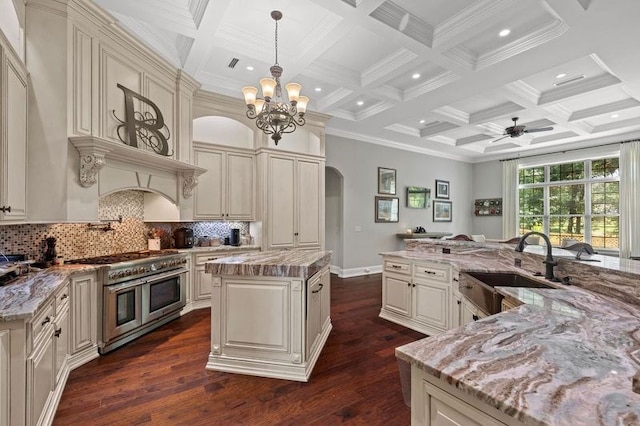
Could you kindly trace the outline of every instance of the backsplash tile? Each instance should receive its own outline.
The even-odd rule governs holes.
[[[147,249],[147,241],[150,229],[155,228],[162,231],[161,248],[173,248],[173,231],[178,228],[185,227],[193,229],[195,238],[206,236],[223,238],[229,236],[231,228],[240,228],[241,234],[249,231],[249,222],[195,222],[173,223],[144,223],[144,194],[139,191],[122,191],[100,198],[99,215],[100,220],[116,220],[121,216],[122,222],[110,222],[112,230],[106,231],[102,230],[110,224],[105,221],[104,226],[92,227],[85,223],[37,224],[9,225],[0,226],[0,250],[6,254],[25,254],[31,259],[41,260],[46,249],[45,239],[50,236],[57,238],[56,251],[66,259],[74,259]]]

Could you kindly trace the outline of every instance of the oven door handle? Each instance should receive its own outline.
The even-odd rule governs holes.
[[[154,275],[149,277],[145,277],[148,279],[144,283],[152,284],[159,281],[163,281],[168,278],[172,278],[183,274],[189,271],[185,268],[179,268],[181,269],[176,269],[169,271],[165,273]]]
[[[105,287],[107,291],[111,294],[117,293],[132,288],[142,286],[146,282],[142,279],[138,279],[136,280],[127,282],[119,284],[111,285]]]

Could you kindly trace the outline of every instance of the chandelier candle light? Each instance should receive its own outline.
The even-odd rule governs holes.
[[[269,69],[273,78],[264,78],[259,81],[262,89],[263,99],[257,98],[258,89],[251,86],[243,87],[242,91],[248,109],[246,114],[249,119],[256,119],[256,126],[266,134],[270,135],[276,146],[284,133],[293,133],[297,127],[305,124],[304,116],[309,99],[305,96],[300,96],[301,85],[297,83],[288,83],[286,87],[289,103],[284,102],[280,80],[283,69],[278,63],[278,22],[283,16],[280,11],[272,11],[271,16],[275,22],[275,64]]]

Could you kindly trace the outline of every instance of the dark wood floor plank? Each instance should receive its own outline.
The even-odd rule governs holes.
[[[207,309],[194,311],[130,343],[75,370],[71,373],[57,411],[54,425],[233,425],[237,424],[266,425],[280,424],[285,425],[377,424],[406,425],[410,424],[410,409],[403,403],[394,348],[425,336],[379,318],[381,299],[381,278],[379,274],[342,280],[332,275],[331,316],[334,327],[308,383],[256,377],[204,370],[209,352],[210,314]]]

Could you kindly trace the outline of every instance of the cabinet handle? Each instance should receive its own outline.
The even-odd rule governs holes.
[[[50,322],[51,320],[49,316],[47,316],[41,324],[43,326]]]
[[[67,294],[63,294],[60,298],[60,300],[63,300],[69,297],[68,296]]]
[[[300,234],[297,232],[295,232],[294,235],[297,236]]]
[[[318,290],[312,290],[312,293],[319,293],[322,289],[323,288],[323,284],[321,283],[320,282]]]
[[[473,313],[472,318],[475,322],[476,321],[479,320],[479,316],[474,314]]]
[[[216,260],[217,258],[218,257],[215,257],[211,258],[207,258],[207,260]]]
[[[11,211],[11,206],[2,206],[1,208],[0,206],[0,211],[5,212],[6,212],[10,213]]]
[[[61,334],[62,330],[61,328],[56,330],[55,331],[54,333],[55,337],[59,338]]]
[[[435,275],[436,273],[436,272],[425,270],[424,269],[424,273],[432,275]]]
[[[392,268],[396,269],[400,269],[402,267],[399,265],[392,265],[391,264]]]
[[[455,282],[459,282],[459,279],[457,278],[453,278],[454,283]]]
[[[459,300],[457,300],[457,304],[460,305],[461,305],[461,301]]]

